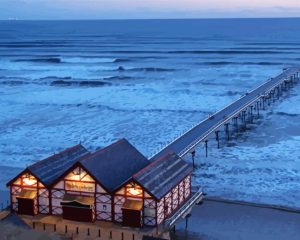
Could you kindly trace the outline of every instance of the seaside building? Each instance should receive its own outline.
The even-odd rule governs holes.
[[[150,161],[145,157],[124,138],[104,148],[91,153],[79,144],[38,162],[28,167],[6,184],[10,188],[11,210],[20,214],[31,215],[44,214],[61,216],[65,219],[88,222],[101,221],[109,221],[132,227],[157,226],[175,214],[191,197],[191,181],[192,167],[177,155],[170,152],[154,161]]]

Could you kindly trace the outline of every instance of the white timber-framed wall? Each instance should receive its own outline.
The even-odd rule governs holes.
[[[50,209],[49,206],[49,192],[47,188],[28,170],[25,170],[14,179],[13,180],[13,181],[9,183],[10,190],[11,206],[11,210],[18,212],[18,202],[17,197],[22,191],[23,190],[36,191],[36,197],[33,199],[34,203],[34,214],[49,214]]]
[[[80,166],[76,166],[69,171],[54,185],[51,191],[52,213],[54,215],[62,215],[62,208],[61,203],[63,199],[65,194],[85,196],[94,198],[94,206],[93,211],[94,219],[97,220],[112,221],[112,199],[111,194],[106,191],[85,169]]]
[[[142,217],[143,225],[148,226],[156,226],[156,202],[155,198],[150,195],[140,184],[133,180],[131,180],[125,184],[114,193],[114,221],[118,223],[122,223],[123,219],[122,214],[122,207],[126,200],[130,200],[141,201],[143,204],[143,212]]]

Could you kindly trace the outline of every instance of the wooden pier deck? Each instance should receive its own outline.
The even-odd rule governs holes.
[[[150,160],[154,160],[159,158],[167,153],[171,151],[182,157],[189,153],[194,153],[196,146],[202,142],[207,142],[208,137],[215,132],[217,137],[219,129],[224,126],[224,128],[228,127],[230,120],[234,120],[237,121],[238,115],[245,119],[246,114],[252,114],[253,109],[254,110],[259,113],[260,108],[268,99],[273,98],[276,93],[279,98],[279,94],[288,86],[299,80],[300,67],[293,67],[284,70],[281,74],[274,78],[272,78],[247,93],[239,99],[217,112],[209,116],[198,124],[173,141],[157,153],[150,157]]]

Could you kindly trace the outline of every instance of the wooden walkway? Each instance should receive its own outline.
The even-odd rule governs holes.
[[[295,67],[284,70],[279,76],[270,79],[266,82],[248,92],[239,99],[212,115],[205,119],[169,144],[160,151],[152,156],[149,160],[155,160],[163,156],[170,151],[174,152],[182,157],[189,153],[194,153],[196,146],[202,142],[207,142],[208,136],[214,133],[218,134],[219,129],[224,126],[226,132],[230,121],[231,120],[235,120],[235,124],[239,115],[245,120],[248,113],[252,116],[254,109],[258,114],[262,104],[264,106],[267,100],[276,96],[279,97],[282,91],[283,91],[289,86],[294,84],[299,78],[300,67]]]

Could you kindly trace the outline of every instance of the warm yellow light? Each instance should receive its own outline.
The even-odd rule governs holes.
[[[24,177],[23,181],[25,185],[32,185],[36,184],[36,180],[35,179],[25,178]]]
[[[140,189],[133,188],[129,188],[128,192],[132,195],[136,195],[134,196],[142,194],[142,190]]]
[[[80,179],[80,175],[72,174],[70,174],[67,179],[70,180],[74,180],[79,181]]]

